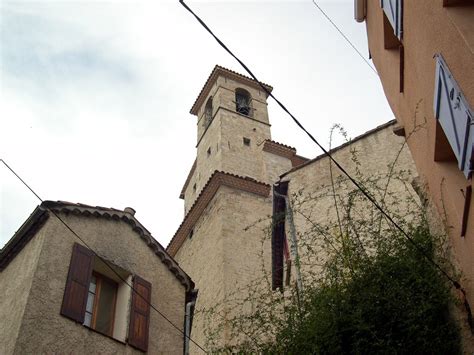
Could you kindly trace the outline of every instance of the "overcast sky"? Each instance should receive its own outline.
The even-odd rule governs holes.
[[[178,194],[195,158],[196,118],[188,112],[216,63],[244,74],[243,69],[227,54],[177,1],[132,1],[128,2],[60,1],[4,1],[0,1],[0,118],[0,156],[45,200],[62,200],[115,208],[133,207],[140,221],[165,247],[184,217],[184,205]],[[322,15],[310,0],[304,1],[217,1],[213,2],[191,1],[187,2],[230,47],[249,65],[260,80],[273,86],[275,94],[326,147],[329,131],[333,123],[341,123],[353,137],[393,118],[378,78]],[[7,242],[40,202],[4,166],[0,166],[0,246]],[[321,153],[271,100],[269,110],[273,139],[297,148],[299,154],[311,158]],[[353,21],[353,0],[319,0],[320,4],[358,48],[368,57],[365,25]]]

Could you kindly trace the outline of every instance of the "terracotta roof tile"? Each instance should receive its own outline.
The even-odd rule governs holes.
[[[178,263],[169,255],[165,249],[159,242],[155,240],[151,234],[131,213],[113,208],[109,208],[100,206],[92,206],[80,203],[75,203],[63,201],[44,201],[32,214],[7,244],[0,252],[0,270],[4,268],[16,255],[21,249],[35,234],[38,229],[49,215],[48,211],[52,211],[55,213],[71,213],[88,217],[92,216],[109,219],[120,220],[130,225],[135,233],[137,233],[140,237],[167,267],[188,291],[194,289],[194,284],[190,277],[180,268]]]

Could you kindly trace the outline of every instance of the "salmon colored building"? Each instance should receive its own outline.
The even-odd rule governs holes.
[[[427,194],[443,218],[452,244],[454,258],[463,275],[462,284],[472,309],[474,302],[474,200],[472,196],[474,157],[474,0],[355,0],[355,17],[358,22],[365,22],[368,36],[369,51],[381,80],[386,97],[399,125],[398,133],[406,137],[419,174],[425,185]]]

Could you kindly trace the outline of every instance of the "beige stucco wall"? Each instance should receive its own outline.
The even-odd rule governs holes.
[[[440,214],[447,217],[447,230],[450,235],[456,261],[464,275],[463,286],[467,291],[469,302],[474,305],[474,264],[471,259],[474,254],[474,199],[471,200],[466,236],[461,238],[461,224],[464,206],[463,192],[472,181],[467,181],[455,162],[434,162],[434,153],[436,138],[436,121],[433,110],[436,60],[432,57],[437,53],[441,53],[472,109],[474,104],[474,6],[442,7],[443,0],[427,0],[405,1],[403,12],[403,42],[405,56],[404,65],[404,93],[399,93],[399,71],[400,63],[398,50],[385,50],[383,46],[383,13],[378,0],[368,0],[366,24],[370,51],[381,80],[389,103],[399,123],[404,126],[407,133],[413,131],[415,126],[422,126],[409,138],[408,143],[421,178],[432,200],[436,205]]]
[[[37,264],[14,351],[15,354],[50,353],[121,353],[128,354],[141,352],[93,331],[67,318],[60,315],[61,306],[73,245],[78,239],[52,216],[41,230],[44,240]],[[182,328],[184,320],[185,296],[185,289],[175,277],[132,228],[127,223],[110,219],[72,215],[62,215],[67,224],[88,243],[90,247],[107,260],[123,269],[140,276],[152,284],[151,303],[170,319],[177,327]],[[183,354],[183,336],[155,311],[150,309],[149,354]],[[15,260],[19,262],[29,255],[20,253]]]
[[[39,257],[45,235],[41,229],[37,236],[27,244],[16,258],[12,260],[8,266],[0,273],[0,354],[10,354],[14,351],[23,316]]]

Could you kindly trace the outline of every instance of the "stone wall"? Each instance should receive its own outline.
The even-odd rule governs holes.
[[[318,277],[318,271],[326,259],[328,249],[338,227],[338,212],[341,219],[347,217],[348,209],[347,198],[352,197],[351,217],[356,221],[373,221],[387,227],[388,223],[368,200],[359,193],[355,194],[356,188],[341,172],[336,166],[332,164],[332,178],[334,185],[334,192],[331,181],[330,159],[324,155],[284,175],[281,180],[289,181],[289,194],[292,205],[296,231],[300,246],[300,254],[303,272],[310,277]],[[335,150],[332,155],[357,181],[361,182],[387,212],[397,220],[406,224],[419,209],[421,204],[418,196],[411,184],[417,176],[417,172],[404,138],[396,136],[392,130],[394,125],[385,125],[380,129],[365,135]],[[335,198],[339,209],[336,210]],[[290,236],[287,223],[287,235]]]
[[[232,315],[227,303],[245,294],[247,285],[253,281],[262,277],[262,267],[269,271],[268,257],[270,252],[269,245],[269,228],[271,217],[271,198],[259,196],[222,185],[194,227],[192,238],[188,238],[174,257],[194,281],[199,292],[192,332],[192,339],[204,346],[210,340],[219,345],[229,344],[233,339],[228,329],[222,329],[213,340],[211,333],[217,330],[218,326],[225,324],[225,320]],[[200,353],[195,346],[191,345],[191,353]],[[212,313],[206,313],[212,309]]]
[[[197,301],[195,314],[193,322],[192,337],[197,343],[204,346],[206,343],[205,325],[206,319],[202,312],[207,309],[224,300],[224,262],[222,232],[222,221],[219,216],[225,207],[225,197],[220,189],[206,208],[198,221],[193,228],[192,237],[188,237],[175,256],[180,265],[193,279],[199,292]],[[197,347],[192,343],[189,350],[193,353],[199,353]]]

